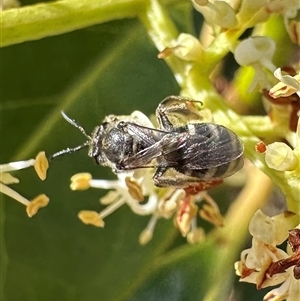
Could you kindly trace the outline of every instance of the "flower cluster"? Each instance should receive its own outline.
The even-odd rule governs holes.
[[[271,180],[281,188],[286,197],[287,207],[289,211],[270,217],[259,210],[253,215],[249,228],[252,238],[252,246],[241,253],[241,257],[235,266],[241,281],[254,283],[258,289],[279,285],[265,296],[264,301],[298,300],[300,293],[300,215],[299,211],[300,179],[300,82],[299,63],[287,55],[285,60],[288,67],[280,66],[278,44],[285,40],[279,35],[275,37],[273,30],[268,29],[274,16],[279,16],[282,23],[292,43],[300,45],[300,0],[191,0],[193,7],[204,16],[204,24],[199,38],[186,33],[177,34],[163,9],[160,11],[160,1],[141,1],[140,5],[146,6],[135,13],[143,23],[160,52],[158,57],[167,60],[181,89],[181,94],[202,101],[205,108],[200,115],[197,106],[193,107],[193,115],[201,118],[195,122],[211,122],[212,111],[217,123],[228,125],[242,140],[245,146],[245,154],[258,167],[267,173]],[[173,219],[174,225],[190,244],[201,242],[205,237],[204,231],[196,224],[199,217],[218,227],[223,227],[223,218],[217,205],[206,190],[220,183],[219,181],[182,188],[169,187],[159,188],[154,185],[152,177],[155,171],[151,168],[145,168],[118,174],[116,180],[105,180],[93,179],[90,173],[75,174],[71,179],[71,190],[84,190],[92,188],[107,189],[108,193],[99,200],[105,208],[99,212],[82,209],[78,214],[83,223],[104,228],[107,217],[123,205],[128,205],[134,214],[149,216],[149,223],[141,233],[139,239],[140,244],[145,245],[152,239],[158,219]],[[39,208],[46,206],[49,200],[44,194],[31,201],[26,199],[8,186],[19,181],[7,172],[34,166],[40,178],[45,179],[48,163],[43,152],[34,159],[1,165],[0,178],[0,191],[25,205],[28,216],[36,214]],[[247,109],[242,107],[247,101],[239,94],[244,89],[250,96],[249,107],[254,108],[254,102],[259,100],[252,92],[259,92],[268,116],[240,116],[233,111],[246,113]],[[121,121],[136,123],[143,127],[152,127],[150,120],[137,110],[129,116],[111,116],[116,118],[114,122],[119,126]],[[227,67],[222,60],[230,51],[238,66],[231,83],[219,72]],[[0,9],[8,9],[19,5],[18,0],[4,0]],[[255,202],[255,195],[265,188],[256,184],[250,197]],[[105,157],[102,163],[115,170],[119,171],[115,164]],[[76,150],[95,141],[87,134],[89,140],[83,145],[73,149],[60,152],[60,154]],[[293,48],[282,43],[280,51]],[[261,204],[257,202],[252,208],[249,212],[253,212]],[[285,241],[289,242],[285,250],[280,247]],[[29,37],[35,39],[44,35],[34,35]],[[232,98],[238,99],[231,108]],[[139,149],[140,145],[133,145],[134,150]],[[246,179],[240,176],[236,183]],[[70,29],[59,28],[61,33]],[[218,85],[218,79],[223,80],[222,85]],[[16,12],[22,16],[22,8]],[[74,121],[66,119],[74,126]],[[204,118],[205,109],[208,117]]]
[[[191,193],[187,190],[174,188],[170,187],[166,188],[157,188],[153,183],[152,179],[153,173],[152,169],[141,169],[134,172],[122,173],[118,173],[118,180],[101,180],[93,179],[89,173],[81,173],[74,175],[71,179],[71,190],[85,190],[89,188],[97,188],[110,190],[105,196],[100,199],[100,204],[108,206],[100,212],[84,210],[80,211],[78,215],[81,220],[86,224],[90,224],[99,227],[105,227],[104,218],[111,214],[116,210],[126,203],[136,215],[151,215],[148,225],[141,233],[138,241],[143,245],[147,243],[152,239],[155,226],[158,220],[161,218],[169,219],[174,217],[174,223],[184,237],[191,243],[198,243],[204,239],[204,233],[202,229],[197,226],[197,215],[217,226],[223,226],[223,219],[216,204],[206,191]],[[200,210],[197,204],[201,202],[205,202]]]
[[[244,0],[239,2],[241,2],[239,6],[234,5],[233,1],[203,0],[192,0],[195,9],[202,13],[206,21],[214,30],[215,33],[218,25],[221,29],[250,28],[262,22],[264,22],[273,14],[279,14],[283,16],[285,21],[286,29],[291,38],[294,42],[299,42],[299,38],[295,32],[295,27],[298,27],[299,21],[297,23],[297,15],[300,5],[298,0]]]
[[[284,251],[278,247],[289,237],[289,230],[300,226],[299,221],[300,216],[289,212],[287,212],[271,217],[266,216],[263,212],[259,210],[254,215],[250,223],[249,228],[250,233],[253,237],[252,242],[252,247],[241,252],[241,260],[235,263],[236,272],[240,277],[240,281],[254,283],[258,289],[281,284],[280,287],[271,291],[265,296],[264,301],[278,301],[283,300],[292,301],[297,300],[300,293],[300,288],[298,280],[300,275],[298,270],[300,262],[299,242],[300,236],[298,229],[290,231],[290,237],[289,242],[294,253],[290,256],[290,250]],[[294,267],[294,275],[292,269]]]
[[[24,161],[13,162],[5,164],[0,164],[0,192],[9,196],[22,204],[26,206],[26,211],[29,217],[33,216],[37,213],[40,208],[47,206],[49,199],[46,195],[43,194],[39,195],[30,201],[6,185],[19,183],[19,180],[11,175],[9,172],[24,169],[29,167],[34,166],[36,172],[41,180],[45,180],[48,167],[48,162],[45,156],[45,152],[40,152],[35,159],[31,159]]]
[[[290,120],[296,123],[294,127],[290,130],[295,130],[295,132],[286,132],[290,134],[283,137],[289,141],[289,145],[283,142],[274,142],[265,146],[264,152],[265,154],[265,161],[269,168],[282,172],[283,172],[284,176],[289,184],[291,190],[299,191],[300,183],[300,123],[299,119],[300,113],[300,106],[295,112],[295,119],[293,119],[293,115],[291,115]],[[298,93],[300,93],[299,81],[297,76],[283,75],[279,69],[275,71],[275,76],[281,81],[270,90],[270,94],[274,97],[278,97],[281,99],[290,99],[293,97],[299,99]]]

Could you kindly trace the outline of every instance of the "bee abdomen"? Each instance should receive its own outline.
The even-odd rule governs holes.
[[[215,168],[215,172],[213,175],[214,178],[225,178],[230,176],[238,171],[243,167],[244,163],[243,159],[244,158],[240,157],[235,160],[227,163],[223,165],[219,166]]]

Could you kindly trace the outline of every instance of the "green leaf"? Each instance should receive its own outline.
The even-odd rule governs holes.
[[[103,27],[99,26],[78,32],[33,43],[28,43],[4,49],[2,55],[6,63],[3,68],[6,75],[3,79],[4,95],[2,102],[3,130],[1,156],[2,163],[12,160],[11,154],[16,153],[14,160],[20,160],[32,157],[40,150],[46,150],[48,155],[63,148],[74,146],[83,142],[85,138],[79,132],[64,121],[59,112],[62,108],[90,132],[109,113],[128,114],[137,109],[147,113],[154,112],[158,102],[165,96],[178,91],[175,81],[165,64],[156,58],[157,52],[150,42],[144,30],[136,21],[131,22],[116,22]],[[20,171],[17,176],[22,182],[12,187],[29,199],[40,193],[46,193],[50,198],[50,204],[33,218],[28,218],[23,207],[4,196],[5,208],[2,241],[7,253],[7,263],[4,283],[4,292],[7,300],[100,300],[113,300],[135,285],[136,280],[151,263],[172,241],[174,230],[171,222],[161,222],[158,226],[153,241],[145,248],[138,244],[139,233],[144,229],[150,217],[137,217],[125,206],[107,218],[105,228],[101,229],[86,226],[79,221],[77,214],[81,209],[101,210],[98,200],[105,192],[98,190],[79,192],[72,192],[69,188],[69,179],[74,173],[85,171],[92,173],[95,178],[110,178],[114,177],[109,169],[95,165],[84,150],[75,154],[60,158],[51,163],[47,180],[42,184],[31,169]],[[95,36],[101,43],[95,43]],[[13,89],[14,85],[23,89]]]

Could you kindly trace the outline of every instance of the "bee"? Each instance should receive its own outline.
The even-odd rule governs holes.
[[[220,183],[222,179],[232,175],[242,168],[244,146],[238,136],[226,127],[212,123],[203,122],[201,115],[195,105],[198,101],[178,96],[169,96],[160,103],[155,111],[159,127],[155,128],[145,115],[140,112],[136,111],[129,116],[108,115],[100,125],[95,128],[91,135],[87,134],[83,127],[62,112],[64,119],[77,128],[87,137],[87,141],[83,144],[74,148],[69,148],[55,153],[52,158],[68,153],[74,152],[84,147],[89,146],[88,155],[96,160],[97,164],[110,167],[116,173],[124,172],[144,168],[154,168],[153,182],[158,187],[167,187],[184,188],[196,186],[202,183],[201,187],[209,187],[211,183]]]

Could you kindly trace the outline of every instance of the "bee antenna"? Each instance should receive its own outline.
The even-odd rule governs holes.
[[[80,130],[80,132],[88,138],[88,140],[84,143],[78,146],[73,148],[69,148],[59,151],[55,153],[49,157],[49,160],[52,160],[62,155],[76,152],[81,149],[87,146],[89,146],[91,139],[92,139],[91,136],[86,133],[85,129],[74,120],[67,116],[64,111],[61,111],[61,113],[64,119],[69,123]]]
[[[73,119],[72,119],[66,115],[64,111],[61,111],[61,113],[64,119],[69,123],[80,130],[89,140],[91,140],[91,136],[87,134],[84,128],[80,125]],[[84,144],[85,147],[88,144]]]
[[[69,148],[59,151],[55,153],[49,157],[49,160],[52,160],[62,155],[66,154],[73,153],[89,145],[89,141],[87,141],[83,144],[73,148]]]

